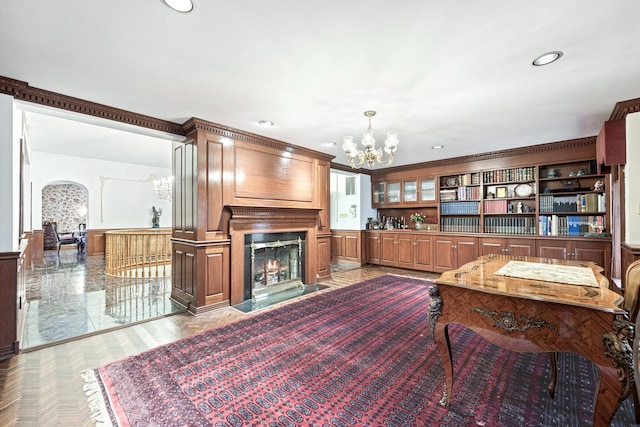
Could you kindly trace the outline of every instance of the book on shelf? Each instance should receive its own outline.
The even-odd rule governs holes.
[[[588,233],[597,232],[602,232],[606,226],[606,218],[602,215],[557,215],[539,215],[539,234],[545,236],[583,236]]]

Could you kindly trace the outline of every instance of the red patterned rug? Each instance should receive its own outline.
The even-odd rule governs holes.
[[[554,401],[546,396],[548,373],[547,355],[509,352],[489,344],[470,330],[454,324],[450,329],[456,373],[454,393],[449,407],[439,406],[444,377],[441,363],[432,338],[427,332],[428,281],[392,275],[382,277],[310,297],[267,312],[258,313],[238,322],[204,332],[83,373],[96,422],[115,425],[166,426],[324,426],[583,426],[590,426],[597,375],[594,366],[584,358],[561,353],[558,386]],[[632,404],[628,398],[616,415],[612,426],[633,425]]]

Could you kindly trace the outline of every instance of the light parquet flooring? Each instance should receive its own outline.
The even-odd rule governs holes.
[[[83,388],[83,382],[80,376],[81,371],[99,366],[167,343],[188,336],[250,316],[256,312],[245,314],[233,308],[229,307],[196,317],[186,314],[178,314],[108,332],[21,354],[13,358],[0,362],[0,426],[93,426]],[[322,283],[331,287],[319,292],[329,292],[333,289],[390,273],[432,279],[439,276],[434,274],[383,267],[364,267],[333,273],[331,279]],[[291,302],[287,301],[263,310],[269,310]],[[313,298],[314,294],[299,298]]]

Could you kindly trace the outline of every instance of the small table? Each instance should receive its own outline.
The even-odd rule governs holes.
[[[622,401],[628,397],[635,376],[630,342],[633,335],[633,323],[618,319],[627,312],[620,308],[622,297],[610,289],[608,281],[601,273],[602,269],[596,264],[529,257],[513,257],[501,255],[488,255],[452,271],[445,272],[430,289],[431,299],[428,310],[430,327],[443,363],[446,380],[441,404],[448,405],[453,391],[453,367],[448,325],[453,322],[464,325],[494,344],[508,350],[519,352],[573,352],[582,355],[596,364],[601,374],[594,409],[594,426],[608,426]],[[531,263],[531,269],[554,271],[553,281],[514,277],[518,270],[506,265],[511,261]],[[571,269],[576,267],[591,270],[594,279],[590,285],[561,284],[562,277],[577,277]],[[503,275],[505,270],[510,276]]]

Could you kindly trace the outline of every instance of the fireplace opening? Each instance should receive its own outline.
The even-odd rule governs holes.
[[[257,233],[245,235],[244,255],[244,300],[259,301],[281,293],[295,290],[304,291],[304,285],[303,281],[304,275],[305,243],[306,232],[288,232],[284,233]]]

